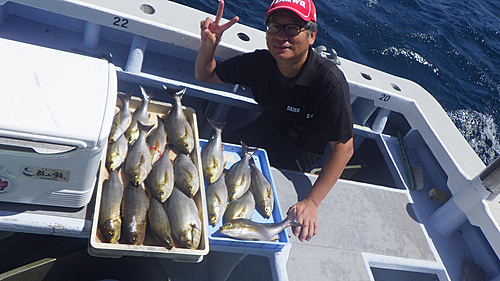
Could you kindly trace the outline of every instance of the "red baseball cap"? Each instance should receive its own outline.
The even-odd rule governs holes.
[[[274,0],[269,7],[267,12],[265,16],[266,17],[273,12],[279,9],[286,9],[292,11],[301,17],[306,22],[310,21],[317,22],[316,17],[316,9],[314,4],[312,0]]]

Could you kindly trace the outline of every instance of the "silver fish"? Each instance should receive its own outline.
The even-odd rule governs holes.
[[[255,209],[255,200],[253,194],[248,190],[244,195],[237,199],[229,203],[223,216],[223,223],[238,218],[249,218],[252,216]]]
[[[226,185],[228,189],[228,194],[230,202],[237,199],[243,195],[249,188],[251,179],[250,175],[249,160],[252,155],[257,151],[257,148],[249,147],[243,142],[241,142],[242,147],[243,151],[243,157],[237,162],[232,165],[227,173],[226,178]]]
[[[106,163],[105,163],[107,168],[112,171],[118,168],[125,161],[128,151],[128,145],[124,136],[125,135],[120,135],[120,137],[113,142],[108,144],[106,158]]]
[[[125,132],[125,136],[129,145],[133,144],[139,136],[139,129],[137,126],[137,120],[143,124],[148,124],[148,108],[150,100],[152,100],[156,93],[156,92],[147,93],[141,85],[140,87],[142,95],[142,105],[133,112],[131,124]]]
[[[222,138],[222,131],[227,122],[218,122],[207,118],[208,123],[212,126],[215,131],[212,139],[208,141],[202,151],[201,156],[204,178],[210,183],[214,183],[219,177],[224,169],[224,160]]]
[[[274,207],[274,195],[273,191],[272,186],[267,179],[262,173],[255,165],[252,157],[249,163],[251,171],[251,180],[250,189],[253,194],[255,198],[257,211],[265,218],[270,218]]]
[[[148,147],[147,148],[146,138],[147,132],[153,127],[144,125],[138,121],[137,121],[140,134],[136,142],[130,146],[127,157],[124,164],[124,170],[127,177],[137,185],[141,184],[145,180],[152,168],[151,159]]]
[[[227,188],[225,182],[225,170],[221,175],[218,180],[213,183],[209,184],[206,188],[206,193],[207,211],[210,225],[215,226],[219,222],[223,215],[226,209],[227,205],[228,195]]]
[[[164,120],[157,114],[157,125],[149,134],[146,139],[149,149],[151,157],[152,164],[156,163],[163,153],[167,141],[166,137],[166,133],[164,127]]]
[[[165,146],[164,153],[160,159],[153,166],[151,171],[146,179],[147,187],[150,192],[152,196],[162,203],[166,201],[171,194],[174,187],[174,176],[173,165],[171,160],[168,155],[170,150],[169,146],[167,145]]]
[[[167,137],[168,141],[181,150],[181,152],[186,154],[190,154],[194,147],[194,136],[192,128],[187,120],[182,107],[181,101],[186,89],[185,88],[175,93],[171,93],[173,100],[173,104],[168,116],[165,120],[165,128],[167,133]],[[166,87],[164,86],[164,87],[166,91]]]
[[[166,208],[170,223],[171,233],[176,243],[181,247],[191,249],[197,249],[201,240],[202,228],[199,212],[194,200],[190,198],[177,188],[175,186],[172,193],[168,199]]]
[[[219,228],[220,233],[233,238],[245,240],[264,241],[274,241],[279,240],[279,235],[286,227],[291,226],[304,226],[296,221],[292,211],[286,218],[286,219],[279,223],[260,223],[249,220],[251,219],[241,218],[232,220],[227,222]]]
[[[187,195],[187,196],[192,197],[198,192],[199,186],[199,179],[198,172],[197,168],[188,155],[180,153],[182,154],[178,154],[174,161],[174,171],[175,183],[179,189]]]
[[[117,243],[121,235],[121,226],[122,222],[120,209],[124,190],[122,182],[120,181],[119,174],[120,169],[118,168],[109,172],[109,178],[104,181],[102,187],[101,202],[99,214],[98,224],[105,241],[111,243]]]
[[[121,209],[122,219],[122,233],[125,243],[137,245],[143,244],[146,233],[147,213],[150,205],[150,201],[143,184],[136,186],[130,183],[125,188]]]
[[[159,201],[154,198],[150,199],[150,206],[148,212],[148,224],[149,228],[152,232],[153,236],[157,239],[160,244],[168,249],[172,248],[174,244],[171,232],[169,220],[165,210],[163,206]]]
[[[120,92],[117,93],[117,97],[121,100],[123,105],[119,112],[115,115],[111,129],[109,139],[110,142],[115,142],[120,136],[124,134],[128,127],[130,126],[132,119],[131,117],[132,115],[130,107],[130,100],[133,94],[133,90],[127,94]]]

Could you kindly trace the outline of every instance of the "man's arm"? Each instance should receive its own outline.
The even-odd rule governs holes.
[[[209,17],[200,23],[201,34],[201,44],[195,63],[195,76],[199,81],[209,83],[218,83],[222,82],[217,76],[215,72],[216,62],[214,58],[216,48],[221,40],[223,32],[237,22],[240,18],[235,17],[228,22],[222,25],[219,25],[220,21],[222,18],[224,6],[224,1],[220,0],[215,22]]]
[[[317,179],[308,194],[306,198],[292,206],[289,211],[294,211],[298,222],[304,225],[304,227],[294,227],[294,235],[298,237],[301,242],[310,241],[314,235],[316,235],[318,231],[317,210],[320,204],[327,195],[339,178],[348,162],[353,154],[353,138],[345,142],[330,142],[332,150],[328,156]]]

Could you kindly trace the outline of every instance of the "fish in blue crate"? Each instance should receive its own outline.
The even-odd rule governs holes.
[[[207,118],[208,123],[211,125],[215,132],[214,133],[213,138],[209,140],[202,151],[201,156],[204,177],[209,183],[213,183],[218,180],[224,169],[225,164],[223,155],[224,147],[222,141],[222,131],[226,125],[226,121],[220,122],[215,121]]]
[[[214,182],[209,184],[206,188],[205,193],[206,191],[207,211],[210,226],[211,225],[214,226],[220,221],[222,217],[225,212],[227,206],[228,196],[227,188],[225,182],[225,177],[226,171],[223,171],[219,178]]]
[[[251,158],[249,163],[251,171],[251,177],[250,190],[254,196],[257,210],[264,218],[270,218],[272,214],[274,207],[274,195],[271,183],[267,179],[262,173],[256,166],[254,162],[253,158]]]
[[[253,215],[255,208],[255,200],[251,191],[247,191],[244,195],[237,199],[229,203],[223,216],[223,223],[238,218],[249,218]]]
[[[251,178],[250,174],[249,161],[251,157],[258,149],[254,147],[250,147],[246,145],[242,140],[241,144],[243,152],[243,157],[237,162],[232,165],[227,173],[226,178],[226,185],[228,189],[228,194],[230,202],[235,200],[239,198],[249,190]]]
[[[221,234],[237,239],[259,241],[275,241],[279,240],[279,233],[289,226],[304,226],[297,222],[293,213],[294,212],[290,212],[283,222],[275,223],[259,223],[247,218],[239,218],[228,221],[222,226],[221,226],[219,230]]]

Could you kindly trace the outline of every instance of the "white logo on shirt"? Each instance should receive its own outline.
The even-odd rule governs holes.
[[[294,113],[298,113],[300,112],[300,108],[296,108],[291,106],[287,106],[287,111],[294,112]]]

